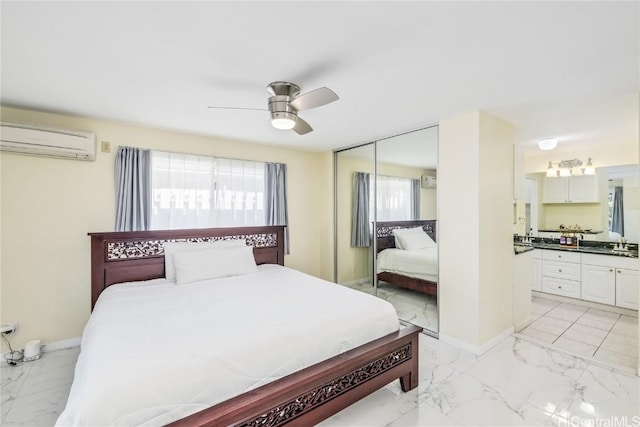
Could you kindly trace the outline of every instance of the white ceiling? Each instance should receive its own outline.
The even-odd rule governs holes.
[[[1,1],[1,102],[6,105],[123,121],[220,137],[313,150],[325,150],[365,142],[433,124],[444,118],[479,109],[514,123],[517,142],[534,151],[536,139],[554,136],[563,144],[586,145],[638,140],[638,95],[640,91],[640,2],[362,2],[299,1],[295,2],[163,2],[35,2]],[[339,94],[340,101],[299,114],[316,129],[304,136],[270,127],[268,112],[207,109],[208,105],[266,108],[266,84],[278,80],[293,81],[305,92],[325,85]]]

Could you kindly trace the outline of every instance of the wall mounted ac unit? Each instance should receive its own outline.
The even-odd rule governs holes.
[[[423,189],[427,189],[436,188],[437,186],[437,178],[433,176],[423,175],[421,177],[421,186]]]
[[[48,157],[93,161],[96,153],[95,138],[94,133],[37,126],[33,125],[2,122],[0,126],[0,150],[9,152]]]

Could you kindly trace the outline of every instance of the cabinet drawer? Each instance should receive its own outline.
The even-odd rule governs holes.
[[[564,262],[581,263],[581,254],[576,252],[561,251],[553,250],[543,250],[543,259],[546,260],[562,261]]]
[[[542,277],[542,291],[544,292],[575,298],[580,298],[580,282],[549,277]]]
[[[543,260],[543,276],[545,276],[563,279],[577,281],[581,281],[581,265],[574,263],[562,262]]]

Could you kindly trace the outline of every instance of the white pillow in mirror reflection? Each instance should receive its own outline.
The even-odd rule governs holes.
[[[414,227],[416,228],[396,229],[392,230],[395,240],[396,248],[407,250],[415,250],[427,248],[435,248],[437,245],[426,233],[422,227]]]

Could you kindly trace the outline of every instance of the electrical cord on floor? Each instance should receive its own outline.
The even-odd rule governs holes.
[[[23,360],[23,352],[19,350],[13,350],[11,346],[10,342],[4,333],[2,333],[2,338],[4,342],[8,345],[10,351],[4,354],[5,361],[11,366],[16,366],[19,362]]]

